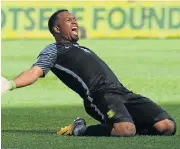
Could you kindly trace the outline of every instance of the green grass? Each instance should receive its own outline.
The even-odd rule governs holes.
[[[83,109],[82,100],[78,95],[73,92],[64,85],[50,72],[45,79],[40,79],[33,85],[28,87],[15,90],[2,96],[2,148],[34,149],[69,148],[67,149],[76,148],[89,149],[93,148],[104,149],[114,148],[137,149],[166,149],[171,148],[176,149],[180,148],[180,133],[179,128],[176,135],[172,137],[154,136],[139,136],[127,138],[105,137],[59,137],[55,136],[55,131],[60,127],[71,123],[73,119],[79,116],[83,117],[87,120],[87,124],[96,124],[97,122],[87,115]],[[151,40],[145,39],[143,40],[81,40],[80,43],[90,48],[109,64],[123,84],[128,88],[136,92],[149,97],[169,112],[176,121],[178,126],[180,123],[180,93],[180,47],[179,45],[180,39],[166,40]],[[13,78],[21,72],[31,67],[40,51],[52,41],[46,40],[12,40],[8,41],[2,41],[2,75],[10,79]]]

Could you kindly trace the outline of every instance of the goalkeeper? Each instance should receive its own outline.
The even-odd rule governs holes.
[[[116,76],[103,60],[102,60],[92,51],[90,49],[80,45],[77,42],[79,38],[78,35],[78,23],[74,16],[67,10],[59,10],[50,17],[48,24],[49,30],[55,39],[55,43],[50,44],[42,50],[33,66],[28,70],[22,73],[14,79],[10,81],[10,85],[1,87],[3,91],[12,90],[16,88],[24,87],[34,83],[40,77],[45,77],[50,70],[64,83],[70,88],[80,95],[84,102],[85,109],[88,114],[101,123],[99,124],[86,127],[85,120],[81,118],[76,119],[73,124],[67,127],[63,128],[56,133],[59,135],[92,136],[133,136],[137,134],[144,135],[174,135],[176,131],[176,124],[172,117],[164,110],[161,107],[142,95],[136,94],[124,87],[120,82]]]

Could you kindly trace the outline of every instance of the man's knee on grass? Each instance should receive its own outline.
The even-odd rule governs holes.
[[[122,122],[118,123],[114,123],[113,125],[114,127],[112,131],[111,132],[111,136],[124,136],[122,137],[134,136],[136,132],[136,129],[134,124],[129,122]]]
[[[174,135],[176,132],[176,124],[174,120],[166,119],[160,121],[156,123],[155,123],[153,127],[156,129],[157,133],[157,134],[162,135],[168,135],[166,136],[170,135]]]

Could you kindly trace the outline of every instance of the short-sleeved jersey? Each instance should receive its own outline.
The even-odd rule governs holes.
[[[69,43],[67,44],[51,44],[46,47],[39,55],[36,62],[32,65],[35,66],[39,66],[43,71],[45,76],[48,72],[50,70],[64,83],[70,88],[76,92],[83,98],[85,98],[91,94],[92,94],[98,91],[114,90],[115,89],[122,90],[128,92],[128,91],[118,80],[118,79],[112,71],[103,60],[100,59],[94,52],[87,48],[83,46],[81,46],[77,43]]]

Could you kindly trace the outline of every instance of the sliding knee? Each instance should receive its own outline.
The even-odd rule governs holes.
[[[115,123],[114,126],[114,134],[117,136],[121,136],[125,137],[134,136],[136,132],[136,129],[134,124],[127,122],[124,122],[120,123]]]
[[[160,121],[154,124],[154,127],[159,134],[160,135],[174,135],[176,132],[176,124],[174,120],[165,119],[165,120]]]

